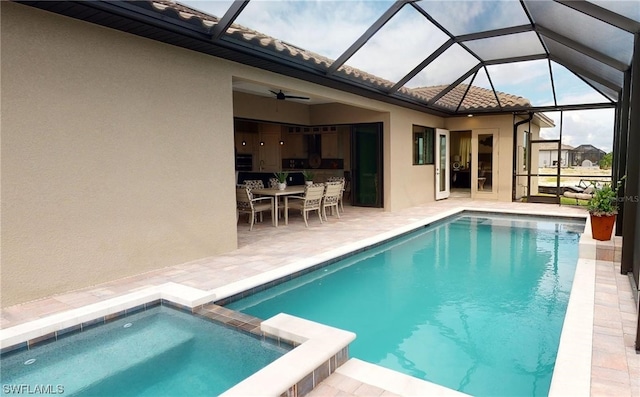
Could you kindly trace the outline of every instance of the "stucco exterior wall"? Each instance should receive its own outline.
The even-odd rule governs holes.
[[[1,2],[2,88],[1,152],[2,174],[2,307],[158,268],[190,261],[233,249],[237,246],[233,180],[234,174],[231,70],[228,63],[216,62],[211,57],[8,2]]]
[[[258,96],[240,92],[233,92],[233,113],[235,117],[251,119],[263,121],[270,121],[280,123],[287,123],[303,125],[310,125],[310,106],[303,104],[290,101],[281,101],[271,98]]]
[[[392,165],[389,177],[393,185],[391,208],[397,210],[428,202],[435,201],[435,165],[413,165],[413,125],[435,128],[444,128],[445,120],[435,116],[416,112],[406,109],[399,109],[391,115],[391,140],[389,144],[390,157]]]

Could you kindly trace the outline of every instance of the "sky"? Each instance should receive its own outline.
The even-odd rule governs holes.
[[[350,0],[251,0],[235,22],[304,49],[312,51],[336,60],[394,1]],[[412,7],[405,6],[350,59],[347,64],[393,82],[397,82],[449,38]],[[454,35],[527,24],[528,20],[518,1],[420,1],[419,5]],[[534,106],[554,105],[548,60],[531,61],[489,66],[487,71],[496,90],[528,98]],[[564,112],[563,127],[563,143],[573,146],[591,144],[607,152],[612,150],[614,119],[614,109]],[[455,44],[405,85],[410,88],[451,83],[479,62],[459,45]],[[469,47],[484,59],[497,59],[506,57],[538,54],[544,51],[535,33],[529,32],[516,35],[467,42]],[[551,62],[558,104],[607,103],[606,98],[562,66]],[[232,2],[228,0],[211,1],[197,0],[183,0],[182,3],[220,18]],[[556,123],[556,128],[542,130],[541,137],[551,139],[559,136],[560,114],[548,114]],[[492,88],[484,72],[472,83],[481,87]]]

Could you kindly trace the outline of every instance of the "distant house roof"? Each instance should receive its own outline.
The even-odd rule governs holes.
[[[575,152],[591,152],[595,151],[599,152],[603,154],[606,154],[606,152],[590,144],[582,144],[572,150]]]
[[[554,142],[549,142],[551,143],[539,143],[538,145],[538,149],[541,150],[557,150],[558,146],[558,144]],[[571,145],[562,144],[561,146],[561,150],[572,150],[574,149]]]

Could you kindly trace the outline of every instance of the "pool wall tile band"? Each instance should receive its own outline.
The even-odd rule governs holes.
[[[442,213],[438,219],[431,219],[427,221],[421,221],[407,227],[400,231],[391,231],[392,234],[384,237],[360,247],[350,249],[347,253],[336,255],[318,263],[290,273],[284,276],[273,279],[259,284],[254,287],[242,289],[241,291],[214,301],[217,305],[224,306],[241,299],[250,296],[291,280],[328,266],[347,258],[380,246],[413,233],[421,229],[439,225],[450,221],[453,217],[461,215],[494,214],[501,214],[494,211],[487,212],[483,211],[459,209]],[[563,218],[575,220],[577,218],[564,217]]]
[[[408,234],[414,233],[418,229],[415,229],[399,234],[390,239],[378,242],[350,252],[346,254],[335,257],[323,262],[276,279],[246,290],[219,300],[213,302],[217,305],[224,306],[247,297],[269,289],[283,283],[302,276],[317,270],[331,265],[342,260],[358,254],[400,238]],[[445,222],[447,218],[441,220],[426,224],[419,229],[433,226],[441,222]]]
[[[26,349],[30,349],[59,340],[104,324],[160,305],[161,300],[155,300],[146,304],[138,305],[130,309],[118,311],[108,315],[98,317],[94,319],[87,321],[53,332],[37,337],[15,345],[6,347],[0,350],[0,357],[4,357],[5,355],[17,353]]]
[[[309,393],[323,381],[336,371],[337,368],[348,360],[348,348],[345,348],[325,362],[313,371],[308,374],[301,380],[292,386],[285,392],[281,394],[281,396],[290,397],[302,397]]]
[[[238,312],[213,304],[207,304],[194,311],[195,315],[199,316],[236,330],[262,339],[273,344],[284,347],[292,348],[295,344],[291,341],[274,339],[264,335],[259,326],[263,320],[243,313]]]
[[[159,299],[147,303],[135,306],[130,309],[123,310],[59,330],[4,348],[0,352],[0,357],[17,353],[50,343],[119,319],[160,306],[165,306],[198,316],[255,337],[278,346],[290,349],[296,345],[292,342],[284,339],[275,339],[264,335],[260,329],[260,324],[263,320],[212,304],[199,306],[192,308],[163,299]]]
[[[14,345],[4,348],[0,351],[0,357],[2,357],[6,355],[17,353],[19,353],[25,350],[28,350],[28,341],[27,341]]]
[[[348,345],[356,338],[354,333],[335,328],[282,313],[262,322],[260,327],[265,337],[281,340],[291,340],[297,347],[268,366],[262,369],[225,392],[222,396],[272,395],[279,396],[300,397],[306,395],[321,382],[332,374],[341,365],[347,362],[349,355]],[[217,307],[217,311],[228,309]]]
[[[309,267],[278,278],[215,301],[215,305],[225,306],[231,303],[266,290],[270,288],[328,266],[347,258],[369,250],[416,232],[421,229],[436,226],[450,221],[452,217],[461,216],[487,216],[514,215],[510,213],[495,211],[482,211],[476,209],[472,210],[463,210],[456,213],[446,215],[442,218],[423,224],[419,226],[395,235],[390,238],[356,249],[346,254],[340,255]],[[543,215],[546,217],[551,218],[559,222],[564,220],[573,222],[586,219],[582,217],[550,215]],[[523,218],[539,219],[541,215],[521,214],[516,214]]]

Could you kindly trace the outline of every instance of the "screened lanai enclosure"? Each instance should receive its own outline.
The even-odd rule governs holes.
[[[474,115],[511,114],[518,120],[527,120],[535,113],[553,112],[557,114],[590,109],[610,109],[612,118],[613,184],[626,175],[619,195],[620,208],[616,233],[623,236],[621,274],[632,273],[637,287],[640,275],[640,213],[638,209],[640,190],[640,52],[640,1],[528,1],[410,1],[183,1],[151,0],[147,1],[19,1],[24,4],[303,80],[346,92],[443,117]],[[517,145],[514,141],[513,180],[524,175],[516,166]],[[254,94],[268,96],[278,94],[263,86],[263,91],[254,88]],[[636,348],[640,350],[640,334],[636,340]],[[286,92],[292,96],[306,96],[295,92]],[[558,150],[564,141],[557,139]]]

